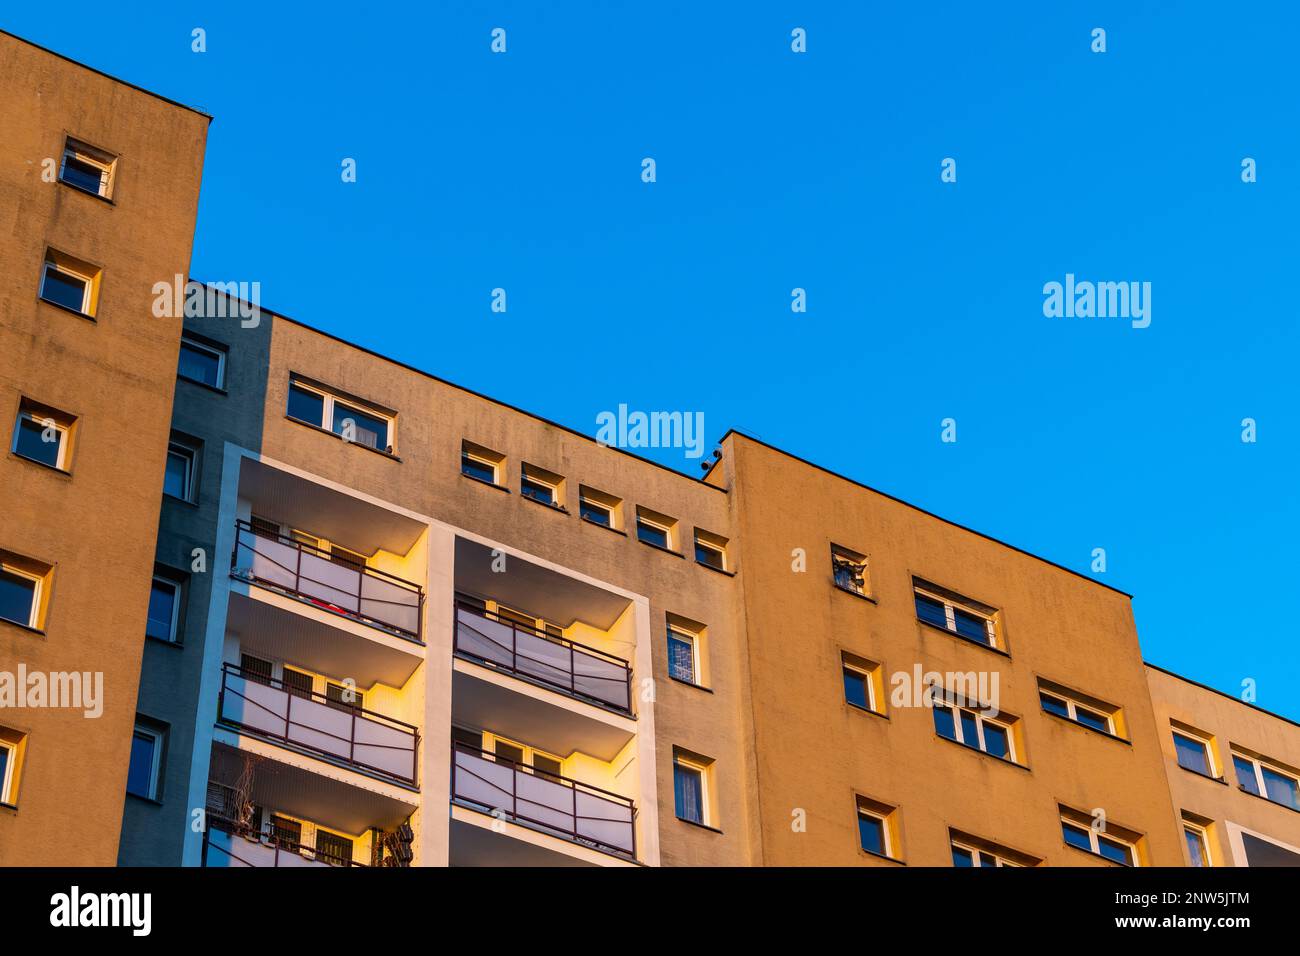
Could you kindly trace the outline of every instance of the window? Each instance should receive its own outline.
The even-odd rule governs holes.
[[[283,689],[293,696],[311,700],[313,692],[313,678],[311,674],[285,666],[282,670],[282,678],[281,682]]]
[[[952,862],[954,867],[963,868],[981,868],[1014,867],[1021,865],[1005,858],[996,853],[961,844],[954,841],[951,845]]]
[[[878,688],[877,683],[880,678],[879,665],[847,652],[841,652],[842,677],[845,699],[849,705],[883,715],[883,684]]]
[[[640,541],[665,550],[674,550],[674,531],[676,520],[645,508],[638,506],[636,510],[637,518],[637,536]]]
[[[532,767],[535,775],[552,778],[562,778],[562,762],[557,758],[533,750],[532,757]]]
[[[178,377],[219,389],[224,388],[226,349],[214,343],[210,344],[189,332],[183,334],[180,349],[178,372]]]
[[[680,628],[669,625],[667,637],[668,643],[668,664],[670,676],[677,680],[692,684],[697,684],[697,648],[695,635]]]
[[[20,402],[19,414],[15,426],[11,449],[14,454],[49,467],[65,471],[69,469],[72,433],[75,418],[49,407],[24,398]]]
[[[41,609],[46,575],[38,574],[33,568],[17,566],[7,560],[0,553],[0,618],[29,628],[38,629],[40,625]]]
[[[1188,853],[1190,865],[1194,867],[1208,867],[1212,865],[1208,845],[1207,833],[1204,827],[1184,820],[1183,825],[1184,838]]]
[[[1054,715],[1111,736],[1122,736],[1121,714],[1119,708],[1069,690],[1061,685],[1039,679],[1040,703],[1043,710]]]
[[[48,250],[43,267],[40,291],[40,297],[45,301],[62,307],[87,317],[94,317],[100,269],[89,264],[53,250]]]
[[[856,795],[856,813],[859,848],[870,854],[896,860],[900,859],[895,819],[896,809],[863,796]]]
[[[364,709],[364,694],[352,684],[340,684],[332,682],[326,682],[326,703],[333,708],[347,711]]]
[[[585,520],[615,530],[621,530],[622,523],[621,514],[621,499],[589,487],[580,485],[579,492],[580,516]]]
[[[867,561],[865,556],[833,544],[831,551],[833,580],[836,587],[862,596],[867,596]]]
[[[942,588],[913,578],[917,619],[969,640],[993,648],[998,648],[998,638],[994,608],[975,602]]]
[[[105,198],[110,198],[116,158],[110,154],[68,137],[65,145],[59,177],[61,182],[86,192]]]
[[[1174,729],[1173,734],[1176,755],[1179,766],[1211,778],[1218,778],[1209,740],[1193,734],[1190,730]]]
[[[1300,810],[1300,785],[1294,773],[1270,765],[1259,758],[1233,752],[1233,761],[1239,785],[1245,791],[1290,808]]]
[[[393,449],[392,427],[393,415],[375,408],[362,409],[359,401],[338,397],[323,388],[294,377],[290,382],[287,411],[290,418],[331,431],[347,441],[391,454]]]
[[[948,699],[944,692],[936,688],[932,700],[932,711],[936,731],[940,736],[1007,761],[1016,763],[1011,723],[993,719],[980,711],[957,705]]]
[[[147,615],[146,636],[172,643],[177,642],[178,638],[180,609],[182,586],[180,582],[167,576],[155,574],[152,583]]]
[[[160,729],[138,722],[135,726],[129,761],[127,789],[128,793],[151,800],[158,799],[164,732]]]
[[[272,679],[273,669],[272,662],[241,652],[240,665],[241,674],[245,679],[269,685]]]
[[[16,731],[0,726],[0,804],[15,806],[17,802],[20,772],[26,736]]]
[[[711,802],[713,798],[711,792],[712,760],[674,747],[673,762],[675,812],[678,819],[704,826],[714,827],[714,810]]]
[[[720,571],[728,571],[727,552],[727,539],[703,530],[696,527],[694,534],[695,562]]]
[[[462,475],[493,485],[500,485],[501,466],[505,460],[504,456],[490,450],[464,440],[462,444],[461,467]]]
[[[521,467],[521,482],[520,491],[523,496],[542,504],[558,509],[563,510],[563,477],[557,474],[524,462]]]
[[[174,438],[169,444],[164,479],[164,494],[177,499],[193,503],[195,499],[196,480],[197,449],[183,441]]]
[[[1137,834],[1119,833],[1118,828],[1111,827],[1104,832],[1086,822],[1089,818],[1075,811],[1062,810],[1062,837],[1066,844],[1126,866],[1138,866],[1139,862],[1136,848]]]
[[[353,840],[347,837],[317,828],[316,834],[315,849],[317,858],[332,865],[339,866],[347,866],[353,861]]]
[[[274,813],[271,819],[271,841],[282,848],[296,851],[302,841],[302,823]]]

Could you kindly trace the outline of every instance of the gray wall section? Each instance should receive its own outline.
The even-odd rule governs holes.
[[[248,449],[260,449],[266,392],[272,316],[262,313],[256,327],[243,328],[240,319],[224,317],[185,318],[184,329],[228,346],[224,393],[178,377],[175,388],[172,424],[173,431],[203,441],[196,506],[165,497],[162,501],[156,564],[186,575],[178,645],[146,638],[136,713],[168,726],[158,802],[126,796],[118,860],[119,866],[178,866],[181,862],[183,840],[191,821],[188,793],[207,620],[213,576],[229,573],[230,555],[215,554],[223,448],[227,440]],[[193,549],[203,548],[207,556],[207,573],[190,573]]]

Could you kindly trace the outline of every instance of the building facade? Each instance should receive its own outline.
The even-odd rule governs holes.
[[[0,709],[0,862],[207,866],[680,865],[1262,865],[1295,863],[1300,743],[1296,725],[1143,664],[1127,595],[739,434],[727,433],[702,477],[687,476],[270,312],[215,286],[185,285],[207,118],[0,34],[0,76],[23,95],[6,100],[3,191],[20,211],[1,239],[0,382],[15,432],[0,484],[10,508],[0,529],[0,668],[104,674],[104,715],[10,704]],[[171,317],[146,318],[173,279]],[[44,155],[63,157],[52,182],[37,173]],[[1208,746],[1201,773],[1191,738]]]

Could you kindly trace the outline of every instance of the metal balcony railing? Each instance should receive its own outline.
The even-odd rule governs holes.
[[[295,867],[299,868],[328,867],[365,867],[365,864],[273,835],[259,832],[209,814],[203,842],[201,865],[205,867]]]
[[[282,682],[228,663],[223,666],[218,716],[221,723],[242,732],[248,732],[410,786],[416,786],[419,733],[415,726],[359,707],[341,703],[322,694],[288,687]]]
[[[544,772],[460,742],[452,742],[451,792],[454,801],[504,815],[511,820],[531,825],[572,842],[635,860],[635,805],[631,799],[569,778]]]
[[[518,624],[464,602],[457,602],[454,651],[459,655],[537,682],[573,697],[631,715],[631,669],[626,661],[596,649]]]
[[[361,566],[287,536],[258,529],[242,519],[236,521],[236,540],[232,556],[232,575],[239,579],[301,599],[313,605],[422,644],[422,611],[425,595],[421,586],[377,569]]]

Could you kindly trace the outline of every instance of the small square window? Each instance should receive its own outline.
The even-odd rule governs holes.
[[[479,445],[463,440],[461,455],[461,472],[466,476],[485,483],[500,486],[501,484],[502,466],[505,461],[505,456]]]
[[[24,560],[15,560],[0,553],[0,619],[34,629],[39,629],[42,622],[42,606],[49,572],[40,573],[35,566]]]
[[[727,539],[715,534],[696,528],[694,541],[696,562],[719,571],[729,571],[727,557]]]
[[[224,388],[227,349],[201,340],[189,333],[184,333],[181,342],[178,369],[178,377],[219,389]]]
[[[868,595],[867,572],[867,561],[866,556],[832,544],[832,564],[833,580],[836,587],[863,596]]]
[[[40,296],[44,301],[57,305],[86,317],[94,318],[97,288],[100,270],[89,264],[53,250],[48,250],[42,272]]]
[[[169,444],[164,479],[164,494],[180,500],[193,503],[195,499],[198,452],[196,448],[180,440],[174,439]]]
[[[20,411],[16,422],[11,450],[16,455],[58,470],[67,471],[69,467],[73,430],[75,421],[74,417],[23,398],[20,403]]]
[[[579,485],[580,516],[585,520],[615,530],[622,530],[622,503],[621,499],[584,485]]]
[[[116,159],[113,155],[68,137],[65,146],[59,176],[61,182],[83,191],[105,198],[110,198]]]
[[[157,574],[153,578],[148,608],[146,628],[146,636],[171,643],[176,643],[179,638],[179,621],[181,604],[182,586],[180,582],[168,576]]]
[[[520,489],[521,495],[539,503],[558,509],[563,509],[563,495],[564,477],[558,474],[525,462],[521,466],[521,482]]]
[[[164,731],[160,728],[137,722],[134,731],[129,760],[127,790],[130,794],[152,800],[158,799],[163,751]]]
[[[637,536],[640,541],[665,550],[674,550],[674,528],[677,520],[639,506],[637,506]]]

